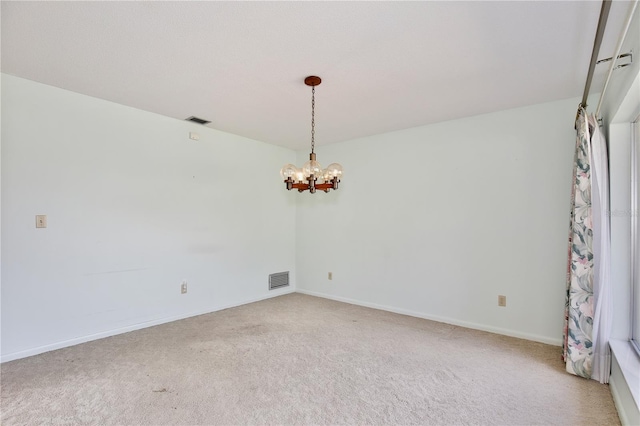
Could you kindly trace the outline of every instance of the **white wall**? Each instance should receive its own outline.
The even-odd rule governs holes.
[[[302,195],[297,210],[297,289],[306,292],[448,322],[556,344],[561,343],[564,307],[570,187],[575,139],[573,124],[579,99],[571,99],[368,137],[320,148],[317,152],[320,163],[341,162],[346,170],[341,189],[328,194]],[[507,295],[507,308],[497,307],[497,297]],[[298,164],[307,158],[307,152],[299,152]],[[333,280],[326,279],[329,271],[333,272]]]
[[[295,195],[285,191],[277,170],[284,164],[295,160],[295,152],[207,128],[2,74],[2,361],[93,338],[283,293],[267,290],[268,273],[290,270],[295,278]],[[35,229],[35,214],[48,214],[48,228]],[[188,293],[181,296],[179,286],[182,279],[188,280]],[[200,133],[199,143],[188,139],[189,130]]]

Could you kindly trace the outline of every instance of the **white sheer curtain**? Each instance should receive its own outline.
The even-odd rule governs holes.
[[[610,236],[610,223],[609,180],[607,146],[604,136],[600,130],[596,117],[592,114],[588,118],[591,147],[592,210],[593,220],[593,249],[594,259],[593,292],[594,309],[593,314],[593,331],[592,342],[593,346],[592,379],[597,380],[602,383],[608,383],[609,379],[611,359],[609,342],[613,313],[610,277],[610,255],[611,251]]]
[[[595,379],[603,383],[608,383],[610,372],[610,357],[609,340],[613,314],[610,277],[610,230],[609,183],[607,146],[594,115],[589,116],[581,108],[576,124],[576,152],[574,160],[568,256],[563,354],[567,372],[583,377]]]

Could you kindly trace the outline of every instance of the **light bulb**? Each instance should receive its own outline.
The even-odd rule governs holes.
[[[304,175],[305,178],[307,178],[313,174],[316,177],[322,176],[322,167],[318,161],[314,160],[308,160],[302,167],[302,171]]]
[[[335,177],[337,177],[339,181],[340,180],[343,174],[343,169],[341,165],[337,163],[332,163],[327,167],[326,172],[330,180]]]
[[[280,171],[280,174],[283,180],[287,180],[290,176],[292,178],[291,179],[295,180],[298,169],[294,165],[290,164],[285,164]]]
[[[318,183],[326,182],[327,180],[325,177],[327,173],[327,171],[325,170],[320,170],[320,175],[316,178],[318,178]]]

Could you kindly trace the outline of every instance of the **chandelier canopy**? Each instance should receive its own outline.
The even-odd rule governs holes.
[[[340,179],[343,173],[343,169],[341,165],[337,163],[332,163],[325,170],[316,159],[315,148],[315,87],[321,83],[320,77],[314,76],[310,76],[304,79],[305,84],[312,87],[311,118],[311,148],[310,159],[299,168],[292,164],[287,164],[283,166],[280,172],[281,176],[284,180],[287,190],[296,189],[300,192],[307,190],[311,193],[315,193],[317,189],[328,193],[332,189],[337,190]]]

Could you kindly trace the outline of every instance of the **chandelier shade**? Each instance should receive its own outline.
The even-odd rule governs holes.
[[[311,151],[309,161],[305,162],[300,169],[292,164],[287,164],[280,169],[280,174],[286,185],[287,190],[296,189],[300,192],[308,191],[313,194],[318,190],[328,192],[332,189],[336,190],[343,174],[343,169],[341,165],[337,163],[331,163],[325,170],[316,159],[315,148],[315,87],[321,83],[320,77],[314,76],[310,76],[305,79],[305,84],[312,87]]]

